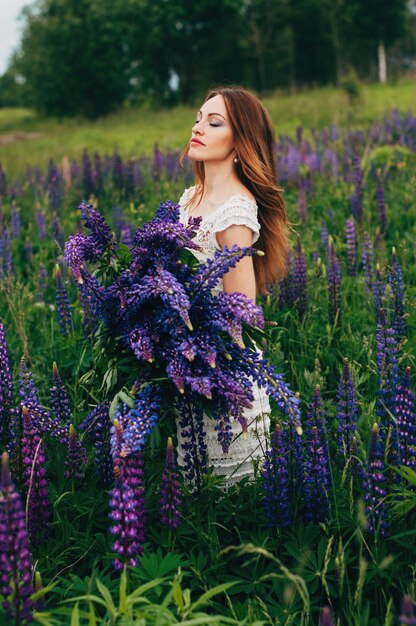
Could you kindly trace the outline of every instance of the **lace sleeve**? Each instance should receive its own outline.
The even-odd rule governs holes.
[[[232,225],[245,225],[253,231],[252,245],[259,239],[260,225],[257,215],[257,205],[248,197],[243,195],[233,196],[225,205],[220,212],[216,214],[212,224],[211,230],[212,242],[217,250],[221,249],[217,241],[216,234],[225,230]]]

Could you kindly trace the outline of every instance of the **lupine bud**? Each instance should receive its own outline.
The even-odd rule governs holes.
[[[13,400],[13,387],[11,369],[9,354],[5,333],[5,326],[0,321],[0,444],[5,441],[9,431],[9,415]]]
[[[300,319],[303,319],[306,311],[307,303],[307,270],[305,257],[300,240],[300,236],[298,239],[296,249],[296,254],[294,255],[293,270],[293,284],[295,305]]]
[[[411,595],[404,595],[402,602],[401,613],[399,617],[399,622],[400,626],[416,626],[416,617],[414,614],[414,603]]]
[[[331,611],[329,607],[323,607],[321,613],[320,622],[320,626],[334,626],[334,624],[332,618]]]
[[[377,181],[377,189],[376,194],[377,208],[378,220],[381,232],[385,232],[387,227],[387,219],[384,192],[383,184],[380,176],[378,176]]]
[[[162,476],[160,488],[160,515],[161,523],[167,528],[177,529],[181,523],[181,517],[180,510],[182,499],[181,488],[179,480],[179,476],[176,470],[172,439],[169,436],[167,444],[165,467]]]
[[[363,177],[360,157],[356,155],[353,158],[354,182],[354,191],[351,197],[351,205],[352,213],[358,223],[362,221],[363,213]]]
[[[323,521],[327,518],[329,511],[329,493],[330,485],[329,462],[326,450],[321,443],[325,435],[319,432],[318,426],[313,426],[310,434],[307,438],[306,453],[304,464],[303,481],[303,494],[305,505],[305,517],[307,521],[316,523]]]
[[[66,338],[72,331],[72,319],[71,310],[68,293],[62,279],[61,271],[58,264],[55,268],[56,288],[56,305],[59,324],[62,333]]]
[[[30,557],[24,510],[20,496],[11,480],[7,453],[3,453],[2,458],[0,492],[0,593],[3,597],[3,607],[14,624],[19,625],[32,620],[32,613],[33,603],[30,596],[33,592]]]
[[[395,248],[393,246],[392,253],[392,257],[391,266],[388,272],[387,279],[392,291],[393,317],[394,320],[393,325],[398,338],[404,337],[406,334],[406,326],[404,306],[404,295],[402,269],[398,260],[397,257]]]
[[[57,419],[62,422],[67,423],[71,420],[71,412],[69,396],[67,391],[61,380],[56,362],[53,362],[52,386],[50,390],[51,398],[51,407],[54,414]]]
[[[396,414],[399,445],[399,459],[400,463],[409,467],[416,471],[416,423],[415,400],[414,395],[410,387],[410,367],[407,367],[402,381],[397,387],[396,404]]]
[[[356,389],[352,378],[349,366],[348,359],[345,358],[342,374],[339,383],[337,393],[337,410],[336,414],[338,421],[338,441],[341,454],[346,462],[351,457],[352,451],[352,442],[356,434],[358,417]]]
[[[348,219],[345,226],[346,236],[347,258],[347,272],[349,276],[356,276],[356,242],[355,227],[353,219]]]
[[[341,315],[341,290],[340,292],[341,274],[340,265],[335,251],[332,238],[331,237],[329,242],[328,265],[328,309],[329,321],[331,325],[334,325],[337,320],[339,322]]]
[[[383,461],[383,453],[380,438],[380,430],[378,424],[373,425],[366,475],[363,483],[364,495],[364,501],[366,505],[366,513],[368,520],[368,532],[373,533],[378,532],[382,536],[386,536],[388,527],[387,516],[387,509],[383,499],[387,493],[384,487],[385,479],[383,472],[384,468]]]
[[[373,278],[373,266],[374,258],[373,245],[371,241],[367,232],[364,232],[363,237],[361,258],[364,277],[365,277],[365,286],[366,292],[371,292],[372,288]]]
[[[79,429],[85,431],[88,438],[93,444],[95,449],[95,461],[98,479],[99,484],[107,488],[113,483],[113,462],[110,447],[110,428],[111,424],[109,414],[109,402],[102,402],[93,409],[79,426]]]
[[[74,426],[71,423],[69,427],[68,448],[67,457],[65,463],[65,477],[78,481],[83,478],[85,469],[87,462],[87,458],[85,449],[81,441],[77,438]]]
[[[379,416],[383,434],[385,434],[385,430],[390,424],[396,413],[396,397],[398,381],[398,352],[396,336],[394,329],[389,327],[385,316],[384,309],[380,309],[379,314],[379,322],[376,329],[377,351],[377,360],[378,382],[379,386],[377,402],[377,415]]]
[[[266,451],[262,474],[263,499],[266,517],[269,527],[273,528],[274,526],[286,527],[291,524],[291,516],[289,502],[289,484],[288,455],[286,450],[281,426],[277,424],[271,440],[270,450]]]

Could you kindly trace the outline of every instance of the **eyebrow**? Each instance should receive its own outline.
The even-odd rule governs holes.
[[[213,112],[214,113],[210,113],[207,115],[208,117],[213,116],[219,116],[223,118],[225,120],[227,119],[221,114]],[[202,114],[202,111],[200,110],[199,109],[198,113]]]

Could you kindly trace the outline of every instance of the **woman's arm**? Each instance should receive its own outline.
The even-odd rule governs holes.
[[[245,257],[239,261],[235,267],[230,269],[223,277],[223,288],[224,292],[229,293],[237,292],[244,293],[254,301],[256,296],[256,287],[254,269],[252,257]],[[252,245],[253,236],[253,232],[249,227],[242,225],[233,225],[216,234],[217,241],[221,248],[225,246],[230,248],[234,245],[241,247],[248,247]]]

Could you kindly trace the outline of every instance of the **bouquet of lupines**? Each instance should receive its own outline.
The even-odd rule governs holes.
[[[214,295],[213,290],[225,273],[246,255],[263,254],[252,248],[225,248],[204,264],[199,264],[191,251],[199,249],[193,239],[200,224],[200,218],[190,218],[186,226],[179,221],[179,206],[170,202],[161,203],[154,218],[135,232],[131,246],[116,243],[109,227],[100,213],[90,204],[80,204],[81,215],[90,234],[79,233],[70,237],[66,244],[64,258],[72,271],[82,295],[86,297],[101,321],[96,332],[96,354],[104,355],[107,371],[104,377],[108,391],[120,385],[113,406],[113,415],[118,399],[128,404],[123,409],[123,454],[127,455],[142,449],[146,435],[153,429],[165,404],[171,409],[175,399],[183,407],[184,402],[204,410],[215,420],[218,439],[224,451],[228,450],[232,437],[231,420],[237,420],[244,431],[247,427],[243,412],[253,402],[252,385],[254,380],[263,388],[300,430],[299,400],[255,347],[254,339],[265,325],[262,310],[251,299],[240,293]],[[134,398],[120,388],[132,385]]]

